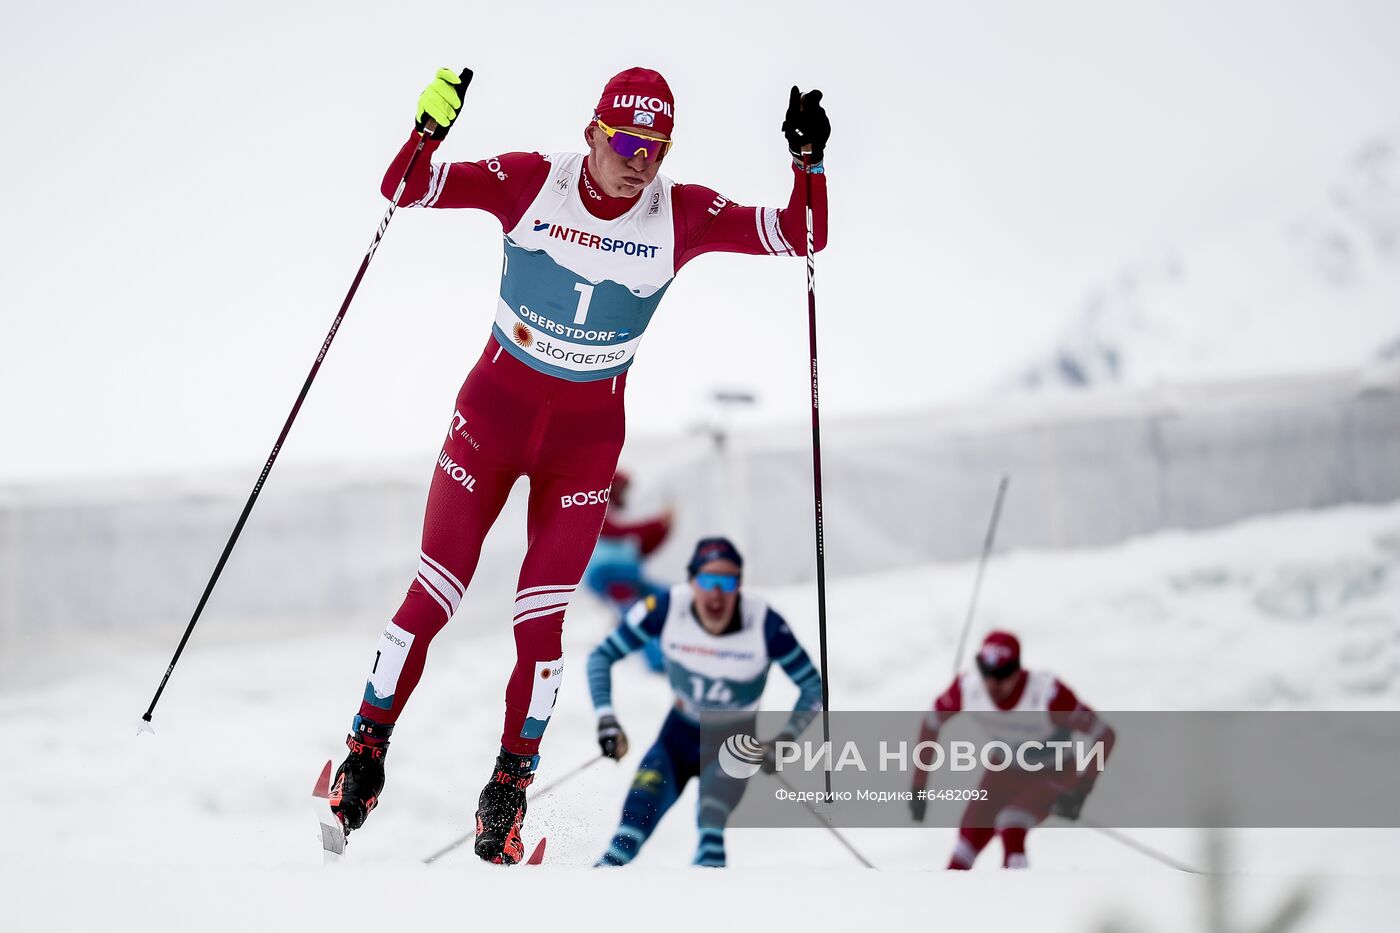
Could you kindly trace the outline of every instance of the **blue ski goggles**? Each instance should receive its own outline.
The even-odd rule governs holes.
[[[740,578],[737,574],[713,573],[698,573],[695,578],[695,584],[705,591],[717,589],[725,593],[732,593],[738,591]]]

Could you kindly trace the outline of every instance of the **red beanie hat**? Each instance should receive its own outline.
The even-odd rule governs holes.
[[[593,117],[612,127],[633,127],[647,129],[659,136],[670,138],[674,123],[674,99],[668,84],[658,72],[638,67],[634,67],[617,74],[606,83]]]
[[[1013,635],[1004,631],[992,631],[984,640],[976,658],[978,668],[984,675],[999,676],[1007,676],[1020,668],[1020,648],[1018,639]]]

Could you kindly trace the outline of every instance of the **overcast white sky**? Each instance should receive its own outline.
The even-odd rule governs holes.
[[[511,149],[574,149],[604,79],[635,63],[666,73],[678,98],[677,146],[666,168],[677,180],[705,183],[744,203],[783,204],[789,182],[779,125],[790,83],[823,88],[834,129],[828,157],[833,234],[818,264],[823,411],[832,416],[936,403],[977,393],[1048,343],[1088,289],[1129,260],[1188,243],[1238,218],[1318,200],[1350,150],[1400,117],[1400,5],[1389,0],[1094,2],[583,4],[550,1],[512,5],[381,3],[55,3],[10,5],[0,43],[0,204],[0,481],[261,464],[384,210],[377,182],[409,128],[415,96],[440,64],[477,69],[463,120],[442,150],[444,158],[473,159]],[[433,457],[457,389],[488,335],[499,265],[499,226],[482,213],[400,211],[370,270],[282,458],[303,465]],[[806,315],[801,262],[710,256],[686,268],[655,318],[630,379],[631,432],[677,431],[700,416],[713,385],[748,386],[761,394],[764,419],[806,419]]]

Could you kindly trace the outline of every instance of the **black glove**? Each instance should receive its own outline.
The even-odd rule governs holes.
[[[773,774],[777,771],[776,746],[778,742],[792,742],[795,738],[791,733],[783,732],[765,745],[761,769],[765,774]]]
[[[797,87],[793,86],[790,93],[790,100],[782,128],[793,156],[801,161],[804,155],[804,147],[810,147],[810,151],[806,153],[808,164],[815,165],[822,161],[825,147],[830,135],[829,119],[821,105],[822,92],[817,89],[802,95]]]
[[[910,801],[910,809],[914,823],[923,823],[927,807],[927,799],[919,796],[920,791],[914,790],[914,796]]]
[[[612,714],[600,716],[597,726],[597,736],[602,755],[615,760],[623,758],[628,750],[628,743],[626,735]]]
[[[1088,794],[1087,790],[1080,789],[1060,796],[1052,805],[1052,812],[1056,815],[1071,821],[1077,820]]]

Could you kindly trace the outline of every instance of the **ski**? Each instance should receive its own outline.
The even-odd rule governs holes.
[[[333,864],[339,862],[344,855],[346,844],[346,832],[340,820],[329,807],[330,782],[333,769],[333,761],[327,760],[313,789],[313,796],[317,801],[317,814],[323,851],[324,864]]]
[[[524,864],[529,865],[538,865],[542,863],[545,852],[546,844],[546,837],[541,838]]]

